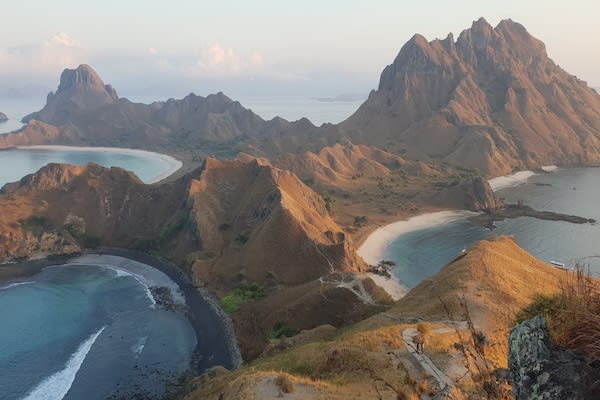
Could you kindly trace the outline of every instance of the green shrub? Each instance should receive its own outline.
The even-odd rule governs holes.
[[[519,323],[537,316],[544,316],[547,320],[551,320],[557,316],[564,308],[564,303],[559,295],[550,296],[538,294],[535,295],[532,303],[524,308],[516,315],[516,322]]]
[[[241,303],[239,298],[233,293],[229,293],[228,295],[223,296],[220,300],[222,306],[225,311],[230,314],[236,313],[239,309]]]
[[[299,332],[298,331],[294,329],[287,326],[286,322],[282,321],[277,321],[274,326],[271,333],[270,337],[274,339],[280,338],[285,336],[286,337],[290,337],[295,335]]]
[[[223,308],[226,312],[231,314],[237,312],[242,304],[256,301],[266,296],[266,291],[263,287],[253,282],[249,283],[244,283],[234,290],[221,298],[220,301]]]
[[[355,216],[354,219],[353,225],[359,227],[361,227],[367,224],[368,222],[368,217],[366,216]]]

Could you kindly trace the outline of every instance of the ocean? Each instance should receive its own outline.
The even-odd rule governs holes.
[[[183,314],[159,307],[149,292],[149,283],[142,274],[104,265],[79,263],[49,267],[29,279],[11,283],[0,283],[0,318],[2,325],[0,332],[0,397],[4,400],[37,400],[130,398],[133,393],[142,393],[151,398],[157,398],[166,392],[168,384],[188,369],[197,340],[193,327]],[[170,285],[167,276],[151,281]],[[175,301],[182,301],[174,292]]]
[[[548,262],[552,260],[562,262],[569,266],[579,263],[589,266],[591,273],[600,277],[600,223],[579,225],[560,221],[546,221],[527,217],[523,217],[496,223],[497,228],[493,230],[486,229],[463,218],[432,227],[416,230],[400,235],[388,247],[383,257],[397,263],[393,274],[406,286],[411,288],[428,277],[435,274],[446,264],[460,254],[462,250],[480,240],[493,235],[513,235],[521,246],[535,256]],[[600,209],[597,204],[600,197],[600,168],[575,168],[571,169],[560,169],[551,174],[535,175],[529,178],[526,183],[498,190],[497,193],[509,203],[515,203],[520,200],[538,210],[546,210],[600,220]]]
[[[0,187],[7,183],[17,181],[24,176],[35,172],[49,163],[64,163],[76,165],[82,165],[92,162],[108,167],[120,167],[133,172],[145,183],[152,183],[160,180],[168,176],[180,167],[181,163],[171,157],[150,152],[134,151],[127,149],[93,148],[71,148],[64,146],[37,147],[28,148],[10,149],[0,151]]]

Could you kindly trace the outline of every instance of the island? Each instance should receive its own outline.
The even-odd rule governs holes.
[[[0,112],[0,123],[3,122],[4,122],[8,121],[8,117],[4,113]]]

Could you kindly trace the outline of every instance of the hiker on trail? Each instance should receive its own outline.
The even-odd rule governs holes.
[[[413,343],[415,344],[417,353],[423,353],[424,347],[424,338],[422,333],[418,331],[417,335],[413,336]]]

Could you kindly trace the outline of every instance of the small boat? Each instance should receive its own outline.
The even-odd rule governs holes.
[[[559,268],[564,269],[568,269],[564,263],[552,260],[550,262],[551,266],[552,265]]]

